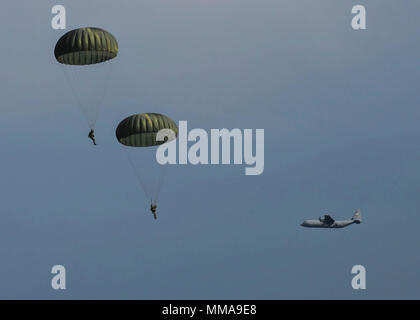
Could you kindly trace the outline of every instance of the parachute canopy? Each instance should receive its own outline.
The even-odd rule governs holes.
[[[167,116],[156,113],[146,113],[140,114],[133,115],[121,121],[116,130],[116,136],[118,141],[125,146],[136,147],[147,147],[160,145],[168,141],[156,141],[156,136],[159,131],[163,129],[170,129],[174,132],[176,137],[178,134],[178,128],[175,122]]]
[[[112,59],[116,57],[118,53],[118,45],[117,41],[113,35],[103,29],[92,27],[82,28],[69,31],[60,38],[56,44],[54,53],[56,58],[59,63],[70,65],[89,65],[104,62]]]

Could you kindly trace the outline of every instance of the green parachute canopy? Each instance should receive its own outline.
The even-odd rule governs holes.
[[[114,36],[105,30],[93,27],[89,27],[85,28],[79,28],[68,32],[61,37],[56,44],[54,53],[56,58],[59,63],[70,65],[89,65],[104,62],[112,59],[116,57],[118,53],[118,43]]]
[[[165,115],[154,113],[145,113],[143,114],[139,114],[133,115],[121,121],[116,130],[116,136],[118,141],[125,146],[134,147],[147,147],[160,145],[168,141],[156,141],[156,134],[162,129],[170,129],[174,132],[176,137],[178,134],[178,128],[175,122]]]

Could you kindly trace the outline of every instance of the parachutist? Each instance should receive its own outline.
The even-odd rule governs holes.
[[[156,147],[168,142],[176,139],[178,132],[178,128],[175,121],[164,115],[156,113],[146,113],[142,114],[136,114],[128,117],[121,121],[116,129],[116,137],[119,143],[129,148],[134,147],[134,151],[137,149],[140,155],[147,156],[147,152],[143,151],[145,147]],[[158,194],[163,181],[163,171],[159,181],[155,184],[156,189],[154,191],[143,181],[139,171],[145,171],[143,170],[136,170],[136,163],[131,159],[128,153],[128,159],[136,174],[145,194],[150,196],[151,201],[150,210],[153,215],[155,220],[157,219],[157,202],[153,200],[153,197],[158,199]],[[166,140],[161,136],[163,128],[165,131],[168,135]],[[141,166],[144,161],[137,161]]]
[[[155,221],[157,218],[156,210],[157,208],[156,201],[154,205],[152,200],[151,202],[151,206],[150,209],[153,214]]]
[[[88,135],[88,137],[92,140],[94,145],[96,146],[96,143],[94,131],[95,130],[91,129]]]
[[[66,32],[56,43],[54,51],[55,58],[59,64],[65,65],[62,69],[65,74],[69,84],[77,101],[79,107],[85,117],[90,128],[93,129],[98,119],[100,109],[102,108],[102,101],[103,95],[95,94],[96,90],[102,87],[102,90],[106,91],[109,76],[105,76],[102,72],[108,69],[111,75],[110,61],[117,57],[118,53],[118,44],[117,40],[112,34],[105,30],[93,27],[83,27]],[[89,135],[95,145],[93,130]],[[89,89],[94,89],[93,91],[82,88],[89,84]],[[93,69],[93,65],[98,66]]]

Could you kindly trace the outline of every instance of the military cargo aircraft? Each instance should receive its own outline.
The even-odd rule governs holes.
[[[363,221],[362,220],[360,209],[358,209],[350,220],[345,220],[337,221],[332,218],[328,215],[321,216],[318,220],[306,220],[300,225],[304,227],[315,228],[343,228],[348,226],[352,224],[359,224]]]

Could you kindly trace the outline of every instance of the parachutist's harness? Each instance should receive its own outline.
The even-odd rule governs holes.
[[[157,206],[155,202],[154,206],[152,202],[151,205],[150,210],[151,210],[153,214],[155,219],[157,219],[156,212]]]
[[[88,136],[93,142],[94,145],[96,145],[95,137],[93,128],[89,133]]]

